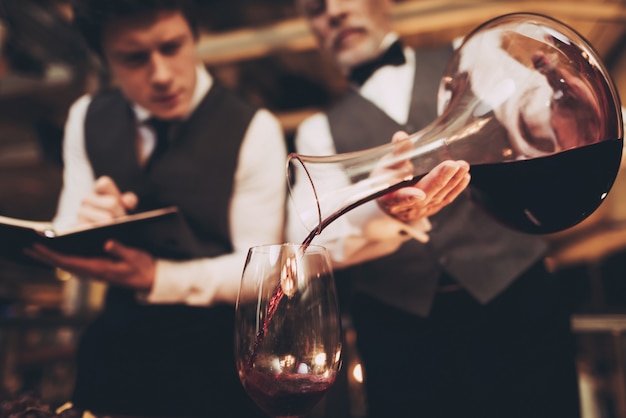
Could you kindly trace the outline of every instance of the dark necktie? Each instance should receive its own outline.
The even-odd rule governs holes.
[[[387,51],[374,60],[366,62],[352,69],[349,76],[350,80],[359,85],[361,85],[378,69],[386,65],[397,66],[404,64],[406,61],[404,56],[402,43],[398,40],[391,45]]]
[[[156,139],[155,146],[146,163],[146,168],[148,167],[166,151],[169,146],[169,137],[171,122],[155,118],[150,118],[147,122],[154,130]]]

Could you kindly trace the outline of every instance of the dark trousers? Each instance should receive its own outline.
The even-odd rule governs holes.
[[[83,335],[77,356],[78,371],[73,401],[77,406],[98,414],[153,417],[169,417],[262,418],[266,417],[247,395],[239,381],[234,360],[234,307],[195,308],[179,306],[136,306],[120,303],[109,305],[102,315]]]
[[[481,305],[463,290],[438,294],[429,318],[418,317],[382,304],[368,296],[356,294],[352,306],[352,315],[358,338],[358,345],[364,368],[369,417],[454,418],[575,418],[580,417],[574,338],[570,328],[570,316],[554,278],[539,263],[531,268],[501,295],[487,305]]]

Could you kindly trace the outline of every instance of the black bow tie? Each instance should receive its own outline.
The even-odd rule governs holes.
[[[402,43],[399,41],[395,41],[389,48],[387,51],[374,60],[366,62],[352,69],[349,76],[350,80],[359,85],[361,85],[378,69],[386,65],[397,66],[404,64],[406,61],[404,56]]]

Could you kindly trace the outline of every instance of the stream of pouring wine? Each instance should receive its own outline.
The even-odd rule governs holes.
[[[301,256],[305,253],[308,247],[316,236],[320,234],[325,228],[341,216],[351,210],[367,202],[375,199],[398,189],[412,185],[424,176],[420,175],[412,178],[412,179],[395,184],[387,188],[356,201],[329,216],[320,222],[319,226],[312,230],[302,243]],[[264,321],[256,336],[246,364],[246,370],[249,371],[252,367],[265,336],[270,322],[280,303],[284,294],[281,284],[280,277],[272,293]]]

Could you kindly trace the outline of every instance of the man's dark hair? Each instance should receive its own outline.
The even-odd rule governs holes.
[[[102,57],[103,53],[101,44],[103,27],[108,22],[117,18],[139,14],[150,13],[165,10],[180,11],[186,19],[192,29],[194,36],[198,37],[198,25],[196,17],[194,0],[73,0],[73,18],[74,24],[87,43],[96,53]]]

